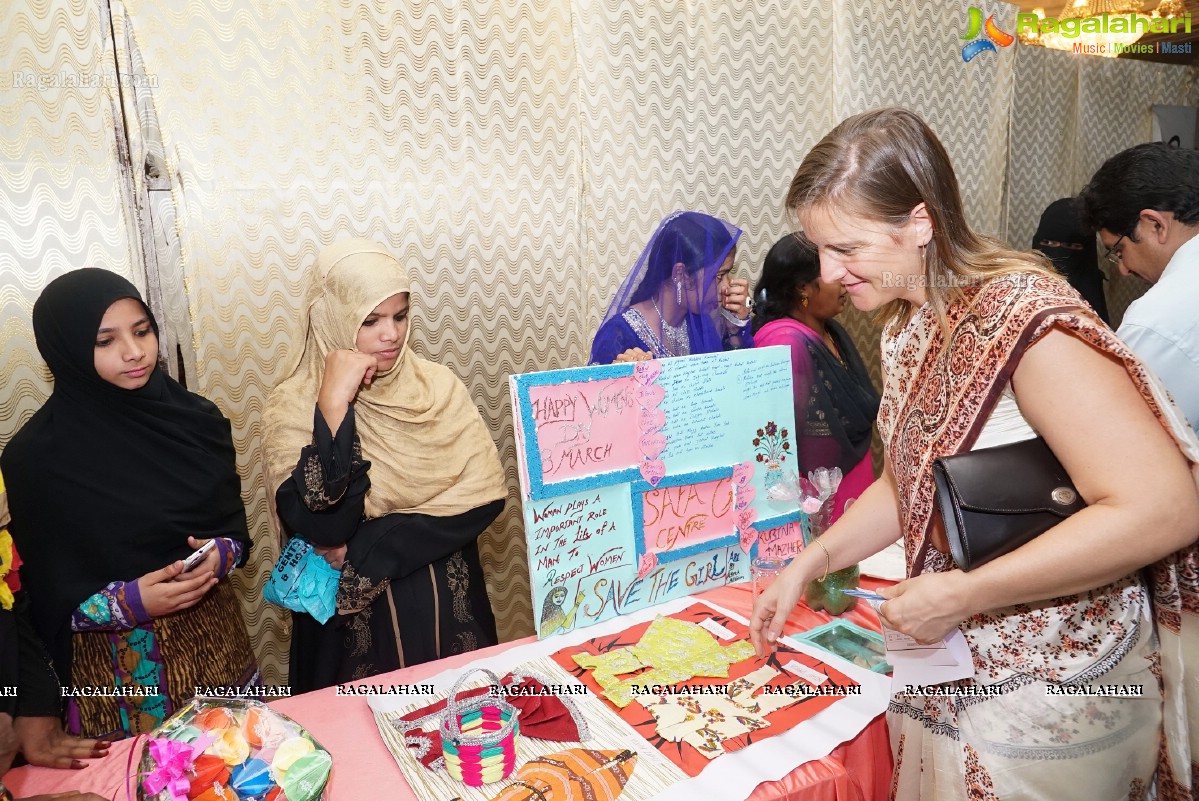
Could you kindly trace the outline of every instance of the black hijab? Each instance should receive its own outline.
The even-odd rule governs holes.
[[[1032,248],[1041,252],[1051,260],[1055,267],[1092,307],[1104,322],[1110,323],[1104,292],[1104,277],[1099,267],[1095,235],[1084,228],[1077,213],[1075,202],[1072,198],[1062,198],[1050,204],[1043,212],[1033,239]]]
[[[134,390],[120,389],[101,378],[94,368],[94,344],[102,318],[112,303],[128,297],[143,302],[134,284],[107,270],[84,268],[66,274],[49,283],[33,307],[33,327],[38,349],[55,377],[54,389],[49,399],[17,433],[0,457],[12,519],[10,530],[23,559],[22,580],[30,595],[35,628],[50,647],[63,681],[70,677],[70,616],[73,608],[114,580],[132,581],[191,553],[187,538],[229,537],[250,544],[229,422],[212,402],[190,392],[157,367],[144,387]],[[156,333],[158,326],[146,309]]]

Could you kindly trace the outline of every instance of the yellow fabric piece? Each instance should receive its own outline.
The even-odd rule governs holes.
[[[577,654],[572,658],[581,667],[594,670],[595,675],[602,673],[614,676],[634,672],[646,666],[636,655],[631,648],[626,647],[614,650],[604,654],[595,655],[591,654]]]
[[[723,647],[707,630],[695,623],[658,616],[634,646],[617,649],[600,655],[577,654],[572,657],[579,666],[593,671],[593,677],[603,690],[605,697],[621,709],[633,701],[637,690],[644,694],[649,686],[675,684],[696,677],[727,678],[729,665],[751,658],[754,654],[753,645],[747,641],[738,641]],[[652,669],[626,680],[617,680],[620,674],[631,673],[645,668]]]
[[[6,492],[2,474],[0,474],[0,528],[6,528],[10,521],[10,517],[8,508]]]
[[[688,677],[727,677],[729,664],[740,661],[753,655],[753,646],[744,640],[726,648],[721,646],[712,634],[697,624],[668,617],[658,617],[633,648],[634,653],[643,663],[664,669],[673,668],[686,673]]]

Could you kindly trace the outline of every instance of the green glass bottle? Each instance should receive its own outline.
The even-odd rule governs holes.
[[[823,578],[811,581],[805,588],[804,599],[808,607],[815,611],[826,611],[831,615],[839,615],[854,608],[858,601],[856,597],[844,594],[841,590],[858,588],[860,581],[859,565],[855,564],[830,574]],[[827,529],[834,499],[829,497],[818,511],[808,515],[804,524],[806,529],[805,542],[811,543]]]

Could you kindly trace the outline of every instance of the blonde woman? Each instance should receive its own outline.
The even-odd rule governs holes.
[[[765,652],[808,581],[857,562],[903,537],[909,578],[883,593],[882,622],[923,642],[936,642],[958,627],[974,655],[975,678],[961,685],[986,688],[987,695],[894,696],[887,714],[895,760],[894,797],[902,799],[975,798],[1144,798],[1155,778],[1160,798],[1191,798],[1192,776],[1183,685],[1196,679],[1181,655],[1193,638],[1199,599],[1194,543],[1199,532],[1199,501],[1194,471],[1199,445],[1152,375],[1039,256],[1015,252],[969,229],[949,157],[923,120],[903,109],[884,109],[852,117],[833,130],[803,159],[786,202],[818,249],[823,280],[841,282],[858,309],[882,311],[884,393],[877,423],[885,446],[885,471],[819,542],[801,554],[755,606],[751,630],[758,650]],[[1037,437],[1043,436],[1089,505],[1025,546],[966,573],[954,568],[934,504],[933,458]],[[1093,697],[1078,694],[1100,685],[1132,686],[1141,697]],[[1152,564],[1151,581],[1140,571]]]

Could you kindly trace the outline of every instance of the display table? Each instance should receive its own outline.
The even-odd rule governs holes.
[[[331,801],[359,801],[383,797],[396,801],[416,799],[381,739],[365,696],[338,696],[334,687],[275,701],[270,705],[307,728],[333,755],[334,765],[327,797]],[[890,785],[892,762],[885,721],[882,715],[871,722],[856,738],[837,747],[827,757],[801,765],[780,781],[760,783],[749,800],[790,799],[809,801],[868,801],[886,798]],[[10,771],[4,779],[17,798],[75,789],[94,792],[114,801],[137,797],[126,795],[126,778],[137,766],[133,753],[134,738],[113,744],[110,755],[79,772],[26,767]],[[533,639],[529,638],[370,678],[364,684],[413,684],[451,667],[465,665]],[[752,605],[749,584],[716,589],[695,596],[748,616]],[[801,604],[789,617],[786,634],[809,629],[831,620],[828,615],[811,611]],[[861,603],[844,618],[878,631],[878,620],[868,605]],[[863,585],[871,589],[889,583],[863,579]]]

